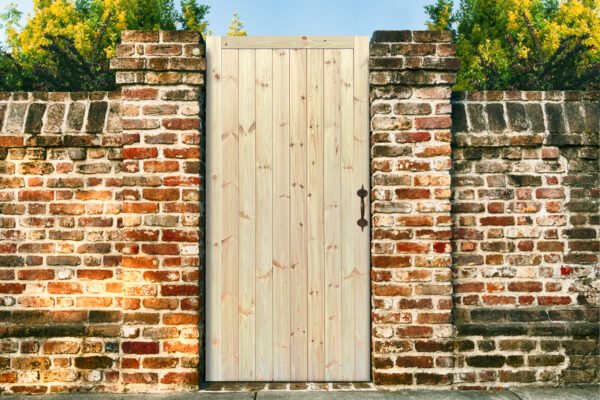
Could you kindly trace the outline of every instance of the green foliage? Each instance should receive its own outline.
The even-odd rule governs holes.
[[[461,69],[458,74],[457,90],[505,89],[540,90],[600,89],[600,0],[460,0],[456,11],[452,11],[452,2],[448,0],[437,0],[436,4],[425,7],[430,19],[428,27],[434,30],[451,30],[457,46],[457,54],[461,61]]]
[[[227,32],[227,36],[246,36],[247,32],[244,30],[244,26],[242,22],[239,17],[239,14],[236,12],[234,12],[229,27],[229,31]]]
[[[191,30],[200,32],[204,36],[210,34],[208,27],[208,21],[205,19],[210,7],[207,5],[199,5],[196,0],[182,0],[181,7],[182,12],[178,19],[181,24],[183,30]]]
[[[196,30],[206,35],[208,24],[205,18],[210,8],[205,5],[199,5],[197,0],[181,0],[181,12],[176,8],[174,0],[34,0],[34,10],[22,30],[17,24],[21,16],[13,3],[0,14],[0,28],[6,30],[9,48],[0,48],[0,90],[110,90],[115,88],[114,75],[109,69],[109,59],[114,56],[121,30],[174,30],[178,28]]]
[[[18,26],[20,20],[22,16],[22,12],[17,9],[17,5],[14,3],[9,3],[3,7],[3,11],[0,12],[0,29],[3,29],[9,26]]]
[[[431,17],[431,21],[427,22],[427,26],[429,30],[441,31],[444,30],[450,30],[455,20],[454,16],[452,14],[452,8],[453,4],[452,0],[438,0],[436,4],[430,5],[426,5],[425,8],[426,13]]]

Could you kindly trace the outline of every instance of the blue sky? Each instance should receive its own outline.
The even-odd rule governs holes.
[[[233,11],[238,12],[249,35],[363,35],[370,36],[374,30],[385,29],[397,30],[406,29],[424,29],[426,18],[423,8],[424,4],[431,4],[435,0],[257,0],[201,0],[200,3],[209,4],[211,8],[208,18],[214,35],[225,35]],[[0,0],[0,9],[9,3],[17,3],[19,8],[25,15],[32,10],[32,0]],[[0,32],[0,41],[5,37]]]

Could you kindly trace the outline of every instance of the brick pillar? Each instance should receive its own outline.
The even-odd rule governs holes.
[[[186,390],[197,388],[199,357],[199,281],[202,275],[200,253],[201,188],[200,163],[201,117],[205,63],[203,41],[197,32],[152,32],[128,31],[122,33],[122,42],[110,66],[117,71],[117,83],[122,86],[123,162],[123,213],[119,221],[119,235],[126,248],[122,263],[124,326],[122,331],[121,364],[123,391],[141,389],[147,391]]]
[[[372,181],[372,276],[373,306],[373,375],[375,384],[396,386],[413,385],[447,385],[452,383],[452,317],[450,181],[451,155],[450,87],[454,82],[458,61],[454,56],[454,47],[447,32],[414,31],[376,31],[373,36],[370,47],[370,73]]]

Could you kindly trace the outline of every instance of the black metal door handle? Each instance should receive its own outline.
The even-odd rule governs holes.
[[[365,199],[368,195],[368,191],[364,188],[363,184],[361,188],[357,191],[357,195],[361,198],[361,218],[357,220],[357,224],[361,227],[361,231],[364,231],[364,227],[368,226],[368,221],[364,218],[365,210]]]

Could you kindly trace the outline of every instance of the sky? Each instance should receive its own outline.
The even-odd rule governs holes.
[[[426,16],[423,8],[425,4],[431,4],[435,0],[263,0],[202,0],[198,2],[210,5],[208,18],[213,35],[225,35],[233,12],[238,12],[249,35],[362,35],[369,36],[376,30],[425,29]],[[0,10],[10,3],[16,3],[25,16],[32,11],[32,0],[0,0]],[[0,42],[4,39],[3,31],[0,35]]]

